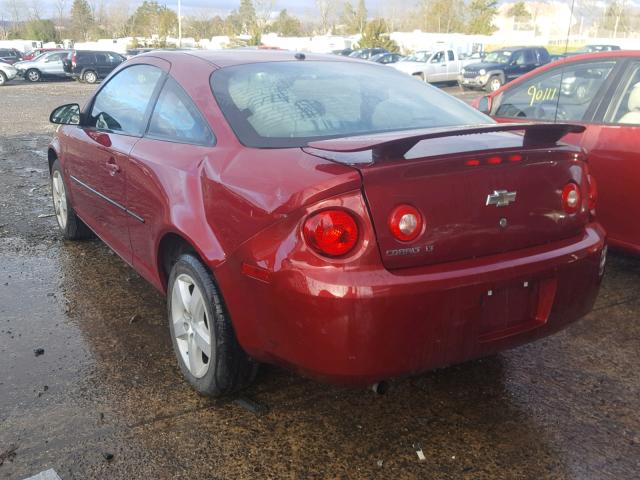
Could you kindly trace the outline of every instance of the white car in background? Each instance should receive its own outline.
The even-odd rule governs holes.
[[[469,59],[461,60],[456,52],[451,49],[442,49],[431,51],[419,51],[390,66],[410,75],[414,76],[425,82],[431,83],[440,82],[457,82],[458,76],[460,72],[465,65],[474,61]]]
[[[17,69],[12,65],[5,62],[0,61],[0,86],[3,86],[7,82],[13,79],[17,76]]]

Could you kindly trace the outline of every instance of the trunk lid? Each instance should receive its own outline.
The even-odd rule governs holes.
[[[552,136],[534,128],[523,136],[509,132],[512,128],[487,128],[485,132],[466,133],[462,142],[460,136],[447,133],[428,136],[429,141],[421,141],[426,132],[413,137],[402,136],[402,140],[392,141],[384,133],[385,141],[370,139],[367,148],[362,148],[363,139],[328,140],[311,144],[312,149],[325,148],[324,154],[344,161],[352,154],[357,160],[351,164],[361,172],[364,192],[370,211],[384,265],[390,269],[413,267],[474,258],[545,244],[577,235],[589,219],[587,204],[587,180],[580,152],[573,147],[555,144],[561,133],[557,128]],[[424,219],[424,232],[414,240],[407,242],[396,240],[388,225],[390,212],[397,206],[406,204],[418,208]],[[567,215],[562,206],[562,189],[569,182],[574,182],[582,188],[582,207],[577,214]],[[369,150],[369,163],[364,163]],[[354,149],[357,140],[361,144]]]

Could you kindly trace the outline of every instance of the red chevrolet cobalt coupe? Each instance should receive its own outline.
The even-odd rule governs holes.
[[[446,94],[384,66],[341,57],[258,51],[154,52],[135,57],[116,69],[81,110],[77,104],[61,106],[51,114],[52,122],[61,124],[48,152],[56,217],[66,239],[79,239],[93,232],[166,296],[170,330],[181,371],[198,392],[216,396],[242,388],[254,378],[258,362],[277,363],[326,381],[360,386],[486,355],[551,334],[589,312],[597,295],[605,261],[604,232],[594,220],[595,190],[580,149],[557,142],[566,134],[584,128],[567,124],[500,124]]]

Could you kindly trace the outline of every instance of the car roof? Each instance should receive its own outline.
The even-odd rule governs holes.
[[[305,60],[299,60],[295,57],[302,52],[287,51],[285,50],[256,50],[229,49],[225,50],[200,50],[178,51],[164,50],[145,53],[137,57],[151,56],[164,59],[169,61],[177,56],[184,58],[190,56],[198,58],[220,68],[230,66],[245,64],[270,62],[299,61],[320,61],[369,63],[362,60],[344,56],[329,54],[325,54],[303,53]]]

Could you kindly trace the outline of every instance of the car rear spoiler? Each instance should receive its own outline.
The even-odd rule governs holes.
[[[349,154],[372,151],[368,161],[374,161],[389,158],[402,158],[418,143],[424,140],[447,137],[471,135],[494,132],[524,131],[523,147],[539,147],[555,145],[560,139],[569,133],[580,133],[585,130],[585,126],[565,123],[509,123],[507,124],[490,124],[467,126],[454,126],[395,132],[388,132],[370,135],[346,137],[310,142],[308,146],[309,154],[315,151],[332,152],[336,154]]]

